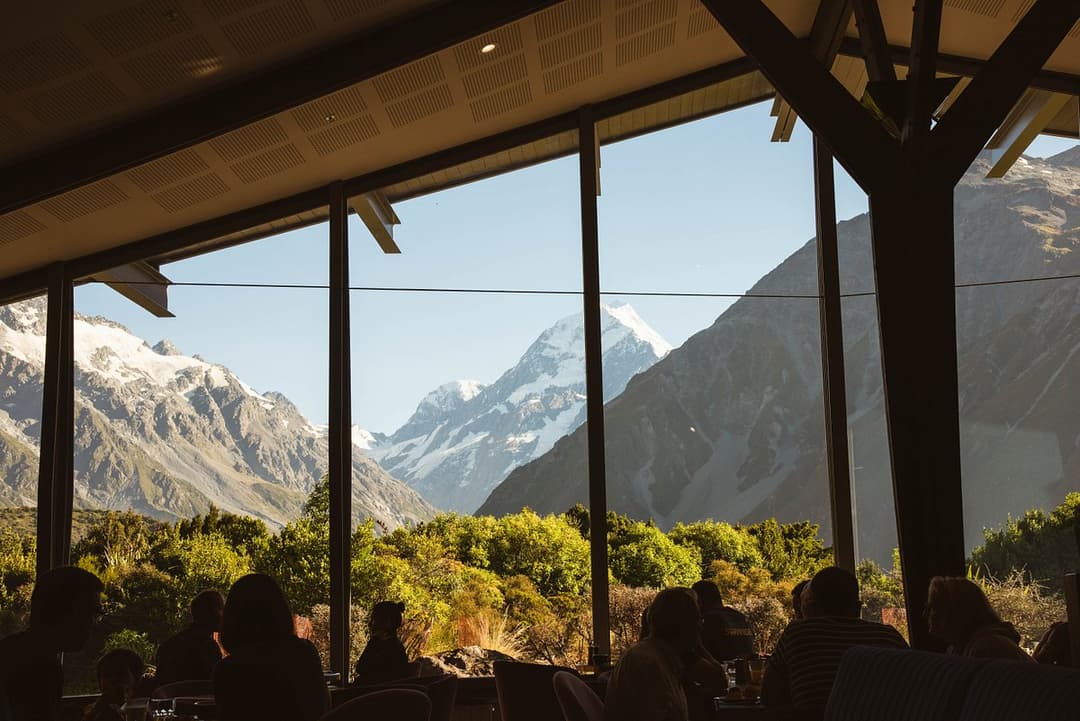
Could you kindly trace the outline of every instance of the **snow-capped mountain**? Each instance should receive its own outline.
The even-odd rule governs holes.
[[[181,352],[167,340],[152,346],[107,318],[75,316],[76,413],[75,426],[75,504],[81,508],[131,509],[158,518],[175,518],[206,511],[210,502],[227,511],[255,515],[276,526],[296,518],[314,483],[326,472],[328,452],[325,429],[312,425],[283,394],[257,392],[225,367]],[[0,308],[0,505],[36,505],[36,484],[45,342],[45,301],[41,298]],[[376,518],[389,526],[429,518],[433,510],[413,491],[386,474],[377,464],[355,451],[353,471],[355,516]]]
[[[512,368],[489,386],[468,379],[447,383],[428,394],[403,426],[382,442],[372,437],[366,452],[394,476],[403,480],[438,508],[472,513],[512,469],[547,452],[557,441],[585,421],[584,332],[581,314],[562,319],[539,336]],[[672,349],[629,305],[607,306],[602,307],[602,341],[604,368],[604,397],[609,400],[619,394],[631,377],[651,366]],[[366,439],[373,435],[357,429],[356,434]]]
[[[989,163],[980,158],[955,190],[956,284],[1055,277],[1061,280],[958,288],[956,297],[965,535],[969,549],[981,542],[983,527],[995,527],[1033,507],[1052,508],[1077,487],[1080,465],[1080,280],[1080,147],[1046,160],[1021,159],[1003,180],[986,180]],[[752,522],[774,516],[783,521],[813,520],[829,534],[818,307],[816,300],[743,298],[663,360],[637,377],[605,409],[609,509],[670,525],[707,518]],[[860,553],[887,564],[896,542],[875,303],[868,217],[864,214],[838,225],[843,306],[848,412]],[[542,457],[512,472],[478,511],[498,515],[530,506],[539,512],[560,512],[587,499],[584,428],[577,430]],[[756,283],[751,294],[815,294],[817,287],[816,249],[813,239]],[[911,278],[911,293],[918,293],[918,278]]]

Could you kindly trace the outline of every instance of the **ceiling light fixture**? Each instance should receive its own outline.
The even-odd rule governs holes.
[[[494,43],[488,43],[483,45],[480,50],[481,54],[487,54],[493,52],[498,46]]]
[[[324,120],[328,123],[332,122],[336,120],[336,118],[335,114],[331,113],[330,113],[325,116]]]

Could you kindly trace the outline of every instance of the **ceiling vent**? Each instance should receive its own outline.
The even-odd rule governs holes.
[[[600,76],[603,72],[602,52],[596,52],[544,73],[543,78],[544,90],[546,94],[556,93],[592,78]]]
[[[545,93],[549,94],[560,91],[603,73],[601,22],[598,21],[541,44],[538,49],[541,67],[544,71],[543,80]]]
[[[500,90],[471,103],[470,108],[475,122],[480,122],[502,114],[527,104],[531,99],[531,92],[528,80]]]
[[[244,183],[248,184],[288,170],[304,163],[304,157],[293,143],[289,144],[267,151],[241,161],[230,166],[231,171]]]
[[[208,170],[208,166],[196,150],[190,148],[172,154],[146,164],[127,172],[124,176],[146,194],[186,178]]]
[[[649,0],[645,2],[632,5],[626,2],[622,3],[622,7],[628,7],[625,11],[617,14],[615,18],[615,27],[616,39],[624,39],[664,23],[674,21],[678,10],[678,0]]]
[[[78,48],[64,35],[58,34],[39,39],[18,47],[0,50],[0,89],[10,94],[39,86],[51,80],[83,70],[89,66],[88,60]]]
[[[347,19],[355,16],[368,14],[381,9],[390,3],[390,0],[323,0],[332,18],[337,21]]]
[[[166,211],[170,213],[176,212],[206,201],[228,192],[229,186],[215,173],[208,173],[158,193],[151,196],[154,201]]]
[[[85,23],[86,29],[103,48],[115,57],[146,47],[191,30],[193,24],[182,8],[183,3],[167,0],[147,0],[97,17]]]
[[[371,115],[367,114],[347,122],[339,124],[309,136],[309,140],[316,152],[321,156],[325,156],[341,149],[364,141],[379,135],[379,128]]]
[[[544,41],[600,18],[601,12],[601,3],[596,0],[573,0],[559,4],[554,7],[536,14],[534,18],[535,33],[538,41]]]
[[[327,126],[335,122],[355,116],[367,110],[367,105],[361,93],[359,86],[353,86],[300,106],[292,111],[292,116],[297,125],[305,132],[311,132]]]
[[[246,156],[286,142],[288,138],[284,130],[276,119],[270,118],[228,133],[208,141],[213,150],[226,162],[232,162]]]
[[[265,4],[268,0],[203,0],[203,5],[206,9],[214,18],[219,20]]]
[[[401,127],[449,108],[453,105],[453,99],[449,86],[445,83],[436,86],[398,102],[386,105],[386,111],[395,127]]]
[[[29,236],[46,229],[46,226],[24,210],[20,210],[0,216],[0,246]]]
[[[620,66],[637,61],[673,46],[675,42],[675,22],[651,30],[618,44],[616,48],[616,65]]]
[[[404,97],[445,80],[444,72],[437,56],[431,56],[386,73],[374,78],[372,82],[382,102],[387,103]]]
[[[90,115],[107,113],[126,98],[124,93],[110,80],[100,72],[95,72],[63,84],[27,97],[24,103],[25,109],[42,123],[46,125],[57,125],[66,124]]]
[[[274,5],[247,15],[238,20],[224,24],[222,29],[227,39],[240,55],[251,55],[286,44],[315,30],[315,24],[303,2],[299,0],[290,1]]]
[[[528,72],[524,54],[519,54],[497,63],[490,65],[467,75],[462,78],[467,98],[472,99],[495,91],[514,82],[527,78]]]
[[[62,222],[69,222],[128,200],[128,196],[112,182],[106,179],[62,194],[41,202],[38,206]]]
[[[689,17],[687,38],[692,39],[709,32],[719,30],[721,27],[719,23],[711,13],[706,9],[700,7],[691,11]]]
[[[1005,0],[944,0],[944,6],[966,11],[987,16],[992,18],[996,18],[1005,4]]]
[[[223,61],[220,56],[203,36],[197,35],[186,38],[168,46],[137,57],[133,57],[121,63],[121,67],[146,91],[152,93],[167,89],[178,83],[206,76],[221,68]]]

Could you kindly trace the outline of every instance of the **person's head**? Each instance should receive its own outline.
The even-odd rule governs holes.
[[[714,582],[707,580],[702,580],[693,584],[691,588],[696,595],[700,608],[703,613],[714,609],[723,607],[723,599],[718,587]]]
[[[64,566],[51,569],[41,574],[37,579],[31,597],[30,630],[46,634],[55,640],[59,650],[72,652],[81,650],[89,638],[91,630],[101,611],[101,595],[104,590],[103,584],[96,576],[89,572],[73,566]]]
[[[699,642],[701,627],[700,612],[695,594],[691,589],[683,587],[671,587],[659,592],[649,607],[648,616],[651,638],[658,638],[667,642],[680,651],[690,650]]]
[[[293,618],[289,605],[276,581],[265,574],[249,574],[239,579],[230,590],[225,604],[220,641],[225,650],[232,653],[245,647],[265,642],[280,640],[295,635]]]
[[[103,699],[109,703],[120,705],[133,695],[136,684],[141,677],[144,669],[143,661],[134,651],[124,648],[119,648],[108,652],[99,659],[97,666],[97,676],[99,688]]]
[[[793,587],[791,594],[792,605],[794,616],[796,620],[805,618],[802,607],[802,600],[803,594],[810,582],[808,578],[800,582]]]
[[[812,578],[803,593],[801,607],[804,618],[810,618],[827,616],[842,617],[859,617],[861,609],[858,582],[854,575],[845,569],[833,566],[821,570]]]
[[[369,620],[369,630],[373,636],[388,637],[396,635],[397,630],[402,624],[405,604],[400,602],[380,601],[373,606]]]
[[[931,578],[925,615],[930,634],[954,645],[961,645],[967,641],[976,630],[1002,621],[977,583],[961,577],[938,577]]]
[[[216,632],[221,630],[225,604],[225,599],[218,590],[207,590],[198,594],[191,602],[190,611],[194,624],[199,627],[211,632]]]
[[[1037,663],[1072,667],[1072,657],[1068,622],[1055,622],[1044,634],[1036,647],[1032,656]]]

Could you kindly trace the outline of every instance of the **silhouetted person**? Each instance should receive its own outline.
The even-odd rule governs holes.
[[[745,616],[735,609],[725,606],[717,585],[711,581],[703,580],[693,584],[692,589],[697,596],[702,618],[701,641],[706,650],[717,660],[724,660],[753,657],[755,653],[752,629]]]
[[[313,644],[295,636],[293,615],[279,585],[265,574],[249,574],[238,580],[231,588],[225,606],[220,640],[227,654],[216,666],[213,673],[213,687],[220,717],[232,721],[316,721],[329,707],[329,695],[323,679],[321,662]]]
[[[355,666],[353,685],[373,685],[406,677],[409,673],[409,663],[406,651],[398,636],[398,630],[402,624],[405,605],[399,602],[379,601],[372,609],[368,622],[369,640]]]
[[[861,604],[857,580],[849,571],[832,566],[817,573],[802,594],[803,619],[792,621],[784,631],[766,665],[762,691],[762,702],[768,707],[791,707],[801,711],[819,713],[824,711],[843,653],[852,647],[865,645],[906,648],[907,644],[894,627],[860,619]]]
[[[1035,661],[1041,664],[1072,667],[1072,658],[1069,626],[1067,622],[1054,622],[1044,634],[1035,648],[1032,657]]]
[[[802,607],[802,595],[810,582],[809,579],[800,582],[793,587],[791,594],[793,613],[793,620],[799,620],[804,618]]]
[[[694,592],[685,587],[667,588],[658,594],[647,611],[649,635],[631,647],[615,667],[608,682],[604,719],[611,721],[684,721],[688,718],[688,706],[684,683],[694,681],[722,681],[723,673],[700,655],[700,612]]]
[[[947,652],[954,655],[1008,659],[1031,662],[1031,658],[1019,645],[1020,636],[1010,623],[1002,621],[979,586],[965,577],[938,577],[931,579],[925,616],[930,634],[948,643]]]
[[[96,667],[100,698],[88,708],[83,717],[83,721],[125,721],[121,708],[134,694],[135,687],[142,675],[144,668],[143,660],[133,651],[125,648],[112,650],[101,657]]]
[[[79,651],[85,646],[101,608],[100,604],[103,585],[96,576],[79,568],[68,566],[50,570],[38,576],[31,598],[29,628],[0,640],[0,718],[9,721],[52,721],[58,716],[63,688],[63,674],[58,653]]]
[[[158,649],[156,657],[157,668],[154,683],[160,685],[187,680],[210,680],[214,666],[221,660],[221,651],[213,635],[221,630],[225,601],[221,593],[215,590],[208,590],[200,593],[192,601],[190,607],[192,622],[189,626],[163,642]]]

